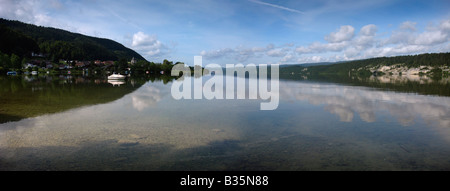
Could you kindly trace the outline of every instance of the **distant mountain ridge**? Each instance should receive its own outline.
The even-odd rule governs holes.
[[[281,68],[286,67],[295,66],[299,66],[306,67],[313,66],[330,65],[342,63],[347,61],[340,61],[338,62],[324,62],[310,63],[294,64],[280,65]]]
[[[31,54],[31,52],[40,51],[37,53],[42,53],[53,60],[63,59],[76,60],[118,60],[123,58],[131,61],[133,57],[138,60],[144,60],[146,59],[133,50],[119,43],[109,39],[93,37],[85,35],[54,28],[38,26],[17,21],[12,21],[0,18],[0,41],[2,42],[0,46],[0,51],[6,53],[12,54],[13,53],[21,56],[25,56],[24,54]],[[21,39],[20,43],[13,39]],[[29,41],[31,40],[35,43]]]
[[[280,69],[280,73],[289,74],[295,73],[310,74],[321,74],[325,75],[330,74],[336,74],[347,75],[350,73],[348,72],[369,75],[375,72],[385,72],[400,73],[401,69],[405,71],[408,69],[418,69],[422,68],[437,69],[443,70],[443,72],[448,72],[448,68],[450,67],[450,55],[449,51],[444,53],[431,53],[415,55],[411,55],[388,57],[380,57],[358,60],[332,63],[320,64],[309,64],[287,65],[281,68]],[[390,69],[400,69],[395,71]]]

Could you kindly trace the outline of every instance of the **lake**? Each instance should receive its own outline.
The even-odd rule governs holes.
[[[0,78],[0,170],[169,170],[285,170],[289,171],[328,170],[450,170],[450,96],[436,93],[449,86],[431,86],[439,91],[414,91],[416,86],[422,87],[423,83],[417,82],[417,86],[395,82],[395,89],[384,85],[367,85],[315,80],[279,80],[279,105],[276,110],[260,111],[260,104],[263,100],[244,99],[240,100],[175,100],[171,95],[171,86],[175,79],[163,76],[142,78],[132,78],[120,83],[110,82],[104,78],[62,76],[48,77],[4,77]]]

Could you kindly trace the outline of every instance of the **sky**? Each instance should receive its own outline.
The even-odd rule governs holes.
[[[194,56],[202,56],[204,65],[213,63],[221,65],[230,64],[294,64],[343,61],[385,56],[408,55],[425,53],[450,52],[450,1],[445,0],[282,0],[110,0],[0,0],[0,17],[48,27],[53,27],[97,37],[112,39],[138,52],[149,61],[160,62],[165,59],[193,64]]]

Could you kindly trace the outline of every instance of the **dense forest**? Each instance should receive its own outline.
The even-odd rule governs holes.
[[[145,60],[141,55],[117,42],[107,39],[97,38],[53,28],[37,26],[16,21],[7,20],[0,18],[0,41],[2,42],[0,45],[0,52],[1,52],[10,56],[14,54],[22,58],[30,57],[32,53],[44,55],[51,61],[56,62],[61,59],[68,60],[109,60],[116,61],[123,58],[124,59],[130,60],[134,57],[138,60]]]

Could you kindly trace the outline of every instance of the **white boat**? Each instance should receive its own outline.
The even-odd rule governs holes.
[[[109,76],[108,75],[108,80],[122,80],[126,78],[126,76],[118,74],[113,74]]]

